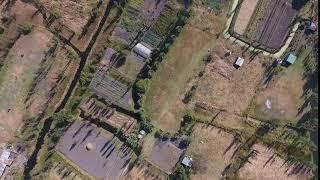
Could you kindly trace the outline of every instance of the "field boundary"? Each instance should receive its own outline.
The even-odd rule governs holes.
[[[284,44],[280,49],[280,50],[274,53],[270,52],[263,48],[260,48],[251,44],[239,36],[237,36],[231,32],[230,34],[230,32],[233,27],[232,24],[235,17],[236,19],[236,15],[239,10],[238,5],[240,1],[241,0],[233,0],[233,3],[229,12],[227,22],[225,26],[225,30],[223,31],[223,35],[225,38],[237,43],[242,47],[246,47],[251,51],[255,53],[262,53],[263,55],[275,58],[279,58],[285,53],[295,34],[300,24],[300,22],[295,23],[292,30],[291,31]]]

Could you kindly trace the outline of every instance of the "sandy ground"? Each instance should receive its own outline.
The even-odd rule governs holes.
[[[25,111],[24,101],[30,85],[34,76],[34,74],[37,70],[41,61],[44,57],[47,50],[48,50],[51,38],[52,37],[50,33],[44,30],[40,29],[34,29],[32,33],[26,36],[22,36],[15,44],[11,50],[7,58],[3,67],[0,72],[0,110],[0,128],[2,128],[0,132],[0,143],[9,140],[14,134],[20,124]]]
[[[239,171],[239,175],[240,179],[253,180],[269,180],[273,179],[282,180],[308,180],[307,175],[292,175],[288,176],[286,172],[285,172],[288,167],[284,164],[283,166],[284,160],[277,156],[273,156],[274,152],[259,144],[255,144],[252,148],[253,149],[257,151],[258,151],[258,155],[254,158],[249,159],[250,163],[246,163]]]
[[[220,129],[210,126],[203,124],[196,124],[196,125],[192,134],[192,140],[186,154],[193,158],[193,173],[191,174],[191,178],[196,180],[200,179],[205,180],[218,180],[221,174],[226,167],[230,164],[232,160],[232,156],[235,150],[238,145],[234,143],[228,151],[228,147],[232,144],[233,140],[233,135],[225,132]]]
[[[239,34],[241,35],[244,34],[245,31],[250,21],[251,17],[253,14],[257,4],[259,0],[244,0],[241,5],[240,10],[237,16],[236,22],[234,27],[234,31]]]

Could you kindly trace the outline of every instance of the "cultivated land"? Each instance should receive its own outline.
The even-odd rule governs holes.
[[[276,155],[272,149],[269,149],[260,144],[255,144],[252,148],[256,153],[257,154],[253,157],[249,159],[250,163],[246,163],[239,171],[239,179],[245,179],[249,180],[260,179],[267,179],[288,180],[305,180],[309,179],[308,175],[304,174],[296,174],[297,169],[284,165],[285,162],[286,161]],[[303,172],[306,173],[308,172]]]
[[[150,89],[146,95],[146,98],[144,106],[148,113],[150,113],[152,119],[155,126],[170,132],[176,132],[179,126],[179,120],[176,118],[181,115],[182,111],[181,95],[186,87],[189,79],[195,71],[197,66],[201,64],[203,56],[207,53],[209,48],[214,44],[214,40],[206,41],[213,38],[211,34],[202,31],[196,28],[187,25],[187,26],[181,33],[181,34],[173,44],[163,63],[155,74],[151,82]],[[191,40],[190,37],[194,37]]]
[[[254,107],[254,111],[250,112],[253,116],[263,120],[272,119],[281,119],[282,123],[286,123],[290,122],[295,124],[302,114],[297,112],[299,112],[299,108],[303,100],[302,97],[304,93],[303,86],[305,83],[305,79],[303,79],[303,59],[299,58],[294,64],[283,72],[281,72],[273,81],[269,82],[266,88],[261,90],[256,96],[252,103]],[[271,109],[266,109],[265,103],[268,99],[271,103]]]
[[[79,34],[81,33],[82,29],[86,24],[90,17],[90,12],[91,14],[92,10],[96,5],[99,1],[100,0],[82,0],[78,1],[66,0],[59,0],[55,1],[49,0],[40,0],[41,5],[42,4],[50,11],[54,14],[61,18],[62,22],[75,32]]]
[[[214,127],[199,123],[194,128],[192,135],[191,134],[192,141],[186,153],[192,157],[194,161],[193,168],[194,172],[190,175],[192,179],[203,179],[207,180],[212,179],[219,179],[225,168],[232,162],[236,148],[241,144],[233,143],[234,139],[232,134],[227,133],[220,129]]]
[[[196,1],[192,9],[195,13],[195,15],[189,18],[187,24],[166,55],[163,62],[155,74],[151,81],[150,88],[146,94],[145,101],[143,106],[146,111],[150,115],[154,125],[159,128],[172,133],[176,132],[178,130],[180,123],[180,119],[185,108],[185,106],[182,102],[183,96],[190,81],[200,69],[203,64],[203,58],[209,53],[212,48],[216,46],[216,35],[222,31],[225,21],[224,15],[215,16],[213,12],[208,11],[200,2]]]
[[[306,179],[307,174],[313,175],[311,151],[316,149],[309,140],[309,134],[303,132],[315,127],[317,107],[315,107],[318,88],[311,83],[315,81],[315,58],[309,53],[318,51],[310,39],[315,39],[316,35],[296,37],[289,48],[298,58],[294,64],[287,68],[273,64],[274,59],[263,56],[222,37],[231,1],[193,0],[190,4],[186,1],[146,0],[113,1],[105,0],[76,1],[66,0],[14,1],[0,0],[0,143],[9,141],[20,146],[30,156],[23,175],[19,174],[4,179],[51,179],[141,179],[145,180],[168,179],[168,173],[174,179],[221,179],[223,175],[228,179]],[[299,9],[295,1],[275,0],[244,0],[239,8],[231,26],[236,31],[235,35],[251,40],[255,38],[271,51],[281,46]],[[155,50],[156,56],[146,60],[138,58],[131,48],[139,42]],[[181,161],[184,155],[193,157],[192,169],[182,166]],[[246,59],[241,67],[233,66],[238,56]],[[266,109],[265,100],[271,101],[271,109]],[[145,129],[146,135],[137,135]],[[114,51],[121,55],[115,58]],[[21,132],[17,133],[21,123]]]
[[[243,35],[244,34],[252,16],[255,10],[257,3],[258,5],[259,0],[245,0],[241,3],[241,7],[239,12],[237,16],[236,22],[234,28],[235,32],[241,35]]]
[[[241,53],[244,51],[237,45],[224,39],[219,39],[216,46],[213,51],[212,56],[212,62],[206,66],[204,74],[200,79],[194,99],[195,103],[205,103],[215,107],[218,109],[223,109],[237,114],[241,114],[245,111],[254,95],[258,85],[262,79],[264,70],[262,64],[265,58],[261,56],[256,57],[252,60],[249,59],[249,53]],[[243,57],[246,59],[242,67],[238,69],[233,68],[233,64],[237,57]],[[224,56],[227,50],[231,50],[232,54],[227,57]]]
[[[34,30],[31,34],[21,37],[15,44],[10,51],[0,72],[0,86],[1,84],[0,93],[0,124],[1,129],[0,134],[0,144],[12,138],[18,128],[21,124],[22,119],[26,112],[26,106],[24,102],[27,97],[28,91],[33,79],[36,75],[37,70],[40,68],[40,64],[50,46],[52,35],[47,31],[40,28]]]

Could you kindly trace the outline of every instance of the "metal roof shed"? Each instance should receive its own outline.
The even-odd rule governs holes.
[[[149,48],[140,43],[138,43],[133,49],[134,53],[135,51],[136,53],[144,58],[149,58],[151,56],[151,52],[152,52]]]
[[[294,55],[290,53],[286,56],[285,61],[286,62],[291,65],[292,64],[294,63],[297,57]]]
[[[192,165],[192,158],[191,157],[187,157],[187,156],[183,158],[182,163],[183,164],[188,167],[191,167]]]
[[[238,65],[236,66],[241,67],[244,62],[244,59],[240,57],[238,57],[235,63],[235,65]]]

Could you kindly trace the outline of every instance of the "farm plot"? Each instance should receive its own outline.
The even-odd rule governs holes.
[[[40,14],[36,15],[32,15],[38,10],[29,3],[25,3],[20,0],[15,1],[11,6],[7,7],[5,6],[8,2],[7,0],[0,3],[0,29],[3,29],[3,32],[0,32],[0,69],[3,64],[6,57],[10,49],[18,39],[22,33],[23,27],[28,27],[25,25],[32,25],[30,24],[38,25],[43,25],[43,20]]]
[[[144,0],[143,9],[142,8],[142,13],[146,26],[149,26],[155,22],[158,18],[166,3],[166,0],[160,0],[156,1],[152,0]]]
[[[263,45],[272,49],[278,50],[283,45],[286,38],[287,38],[288,34],[293,26],[294,19],[298,12],[297,10],[293,8],[292,3],[286,0],[269,0],[269,2],[264,13],[263,18],[260,22],[258,22],[256,31],[255,31],[253,39]]]
[[[120,130],[123,134],[127,135],[132,132],[137,122],[134,118],[131,117],[116,111],[107,106],[103,103],[94,98],[90,98],[86,100],[85,100],[80,107],[83,112],[84,112],[84,116],[90,116],[90,118],[94,119],[98,119],[101,121],[106,123],[114,128],[116,128]]]
[[[131,161],[135,159],[135,155],[131,149],[127,147],[111,133],[95,126],[95,125],[88,123],[90,122],[76,120],[68,129],[64,135],[60,140],[57,146],[57,150],[61,153],[80,168],[85,171],[91,176],[95,177],[95,179],[116,179],[123,175],[127,169]]]
[[[136,179],[143,180],[165,180],[167,179],[167,175],[154,167],[149,163],[145,161],[141,162],[142,161],[138,161],[133,168],[129,171],[127,175],[122,178],[119,179],[124,180],[138,180]]]
[[[168,5],[165,5],[159,17],[151,27],[151,28],[146,31],[143,36],[141,40],[142,41],[154,48],[158,47],[159,45],[164,39],[167,34],[171,29],[174,25],[177,19],[177,10]]]
[[[131,110],[133,106],[132,98],[132,94],[130,86],[128,86],[128,84],[121,82],[118,80],[113,76],[103,71],[98,70],[94,76],[89,86],[89,89],[99,96],[100,96],[106,100],[106,101],[111,103],[128,110]]]
[[[45,30],[36,28],[31,34],[19,38],[10,51],[0,72],[0,130],[0,142],[4,142],[12,138],[21,123],[22,118],[26,111],[26,106],[24,102],[27,96],[28,91],[37,72],[40,67],[41,62],[45,57],[51,43],[52,34]]]
[[[143,4],[143,0],[129,0],[124,9],[119,21],[118,26],[125,30],[129,32],[139,32],[143,27],[143,23],[141,15],[141,12]]]
[[[306,170],[303,166],[299,168],[299,165],[290,167],[284,165],[285,161],[281,158],[277,156],[273,150],[267,148],[259,144],[255,144],[252,148],[257,154],[249,159],[250,163],[246,163],[239,171],[239,178],[242,179],[254,180],[255,179],[266,179],[289,180],[305,180],[310,179],[311,171]]]
[[[159,69],[155,72],[151,81],[149,90],[146,93],[143,107],[150,116],[155,126],[166,131],[174,133],[179,129],[180,123],[180,119],[186,107],[182,102],[187,87],[190,81],[200,70],[200,68],[203,64],[203,58],[207,55],[210,50],[216,46],[216,41],[215,34],[221,32],[225,19],[223,15],[216,16],[200,3],[199,5],[192,7],[196,14],[188,19],[188,23],[187,23],[177,39],[175,41],[166,55],[163,63],[159,67]],[[208,29],[207,31],[202,30],[204,27]],[[199,3],[197,0],[195,3]]]
[[[259,0],[244,0],[241,4],[240,10],[237,16],[237,18],[234,27],[234,31],[237,33],[241,35],[243,35],[248,25],[257,5]]]
[[[300,117],[301,116],[297,116],[299,111],[299,107],[303,101],[301,97],[303,96],[304,92],[303,88],[305,83],[305,79],[303,79],[303,58],[298,58],[295,64],[285,70],[285,72],[282,72],[278,75],[268,84],[266,88],[262,89],[256,96],[252,105],[254,107],[250,113],[251,116],[256,117],[262,120],[275,119],[281,119],[282,123],[291,123],[295,124]],[[302,115],[303,113],[299,114]]]
[[[64,45],[57,43],[52,47],[53,54],[49,56],[46,62],[42,64],[40,69],[38,72],[37,77],[33,79],[33,86],[29,89],[28,96],[29,97],[27,103],[29,112],[32,117],[36,117],[46,110],[46,113],[53,113],[54,106],[59,102],[61,96],[64,92],[66,87],[70,80],[76,72],[75,70],[80,63],[79,58],[76,54],[72,49],[65,47],[61,47]]]
[[[193,172],[191,175],[191,179],[205,179],[203,180],[219,179],[224,170],[232,161],[235,151],[240,144],[235,142],[233,135],[225,132],[220,129],[216,128],[212,126],[208,126],[204,124],[196,124],[193,130],[191,143],[186,153],[189,157],[190,155],[193,159]]]
[[[258,85],[262,79],[264,70],[262,64],[265,60],[264,57],[258,56],[249,63],[248,54],[244,52],[245,63],[238,69],[234,69],[233,64],[238,56],[242,56],[242,51],[239,46],[224,39],[219,39],[216,47],[211,54],[212,61],[206,66],[204,74],[199,81],[197,90],[192,101],[195,103],[201,103],[208,104],[217,108],[226,110],[226,111],[238,114],[242,114],[247,108],[256,91]],[[231,51],[232,49],[231,55],[225,56],[226,52]]]
[[[40,0],[41,5],[42,4],[54,14],[58,17],[61,17],[62,22],[75,32],[78,34],[80,34],[83,28],[86,24],[88,20],[89,20],[93,9],[99,1],[100,0],[82,0],[78,1],[66,0],[59,0],[55,1],[49,0]]]

